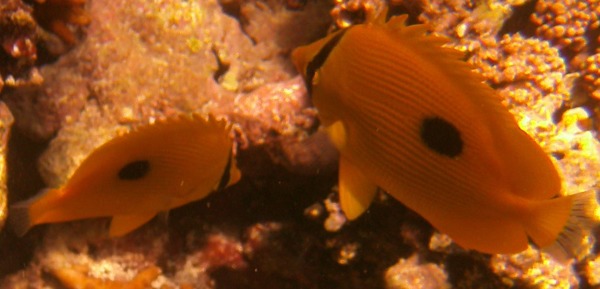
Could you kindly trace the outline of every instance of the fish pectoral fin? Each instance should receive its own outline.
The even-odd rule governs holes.
[[[350,220],[356,219],[358,217],[368,208],[374,197],[377,191],[377,186],[372,182],[355,166],[343,157],[340,158],[339,177],[339,193],[340,205],[346,216]]]
[[[109,237],[119,237],[124,235],[136,229],[146,223],[153,218],[157,214],[154,211],[153,213],[130,215],[122,215],[114,216],[112,219],[109,231]]]

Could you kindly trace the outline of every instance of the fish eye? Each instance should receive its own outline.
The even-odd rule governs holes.
[[[421,126],[420,135],[422,140],[428,148],[442,155],[450,157],[457,157],[462,153],[463,147],[463,141],[457,128],[453,124],[442,118],[435,116],[437,117],[428,117],[424,119]]]
[[[138,160],[129,163],[124,166],[119,170],[118,174],[118,178],[122,180],[135,180],[140,179],[147,175],[150,169],[150,165],[149,161],[145,160]]]

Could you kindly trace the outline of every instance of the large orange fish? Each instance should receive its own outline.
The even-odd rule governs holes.
[[[33,225],[97,217],[112,217],[109,236],[121,236],[144,224],[159,213],[203,198],[213,191],[218,190],[235,183],[241,178],[232,155],[232,141],[229,136],[229,128],[224,121],[218,121],[211,117],[207,119],[197,116],[182,116],[177,118],[163,121],[141,127],[121,136],[115,138],[94,150],[82,163],[63,187],[44,191],[40,195],[29,200],[12,206],[10,214],[16,232],[21,236]]]
[[[526,249],[530,240],[540,247],[553,247],[570,257],[577,249],[578,239],[588,228],[596,205],[593,191],[561,197],[561,180],[550,158],[530,136],[520,129],[514,118],[501,104],[494,91],[483,82],[462,59],[463,54],[443,46],[445,38],[428,35],[424,25],[405,26],[406,15],[391,18],[386,24],[384,15],[367,23],[335,32],[322,39],[293,51],[293,61],[303,76],[313,104],[318,110],[321,123],[340,152],[339,183],[340,203],[348,218],[355,219],[367,209],[379,187],[420,214],[439,230],[447,234],[460,246],[488,253],[515,253]]]

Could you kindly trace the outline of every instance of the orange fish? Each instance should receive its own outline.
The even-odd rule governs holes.
[[[206,119],[196,116],[184,116],[147,125],[115,138],[94,150],[81,164],[63,187],[44,191],[38,196],[12,206],[10,212],[16,233],[23,236],[30,227],[39,224],[68,221],[87,218],[102,217],[112,217],[109,236],[121,236],[137,228],[150,220],[158,213],[204,198],[210,193],[236,183],[240,178],[240,173],[236,166],[232,153],[232,141],[229,136],[229,128],[224,121],[218,121],[211,117]]]
[[[336,32],[311,44],[296,49],[292,55],[296,67],[302,73],[312,102],[318,110],[321,123],[340,153],[339,176],[339,190],[341,207],[351,221],[367,209],[379,187],[420,214],[438,229],[463,247],[489,253],[515,253],[526,249],[530,240],[540,247],[556,247],[569,257],[578,249],[577,237],[585,233],[592,220],[595,206],[595,191],[561,197],[561,180],[550,158],[530,136],[520,129],[514,118],[501,104],[494,91],[462,60],[463,53],[441,46],[448,40],[428,34],[424,25],[405,26],[406,15],[391,18],[386,24],[383,12],[377,19]]]

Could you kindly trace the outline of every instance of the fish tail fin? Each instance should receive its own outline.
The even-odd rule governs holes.
[[[10,208],[8,217],[10,225],[17,236],[21,237],[26,234],[33,225],[32,220],[30,213],[30,207],[34,200],[25,200],[27,201],[20,202],[11,206]]]
[[[31,209],[33,205],[42,199],[42,197],[46,196],[56,191],[52,189],[44,189],[39,193],[35,196],[31,198],[17,203],[10,206],[8,217],[8,221],[13,230],[17,236],[21,237],[27,233],[31,227],[40,223],[35,214],[36,214],[35,209]]]
[[[590,229],[599,221],[598,217],[600,210],[596,198],[596,190],[591,190],[585,192],[548,200],[541,202],[534,208],[531,220],[527,223],[526,228],[527,233],[534,243],[559,261],[565,262],[569,259],[579,257],[585,237],[589,235]]]

